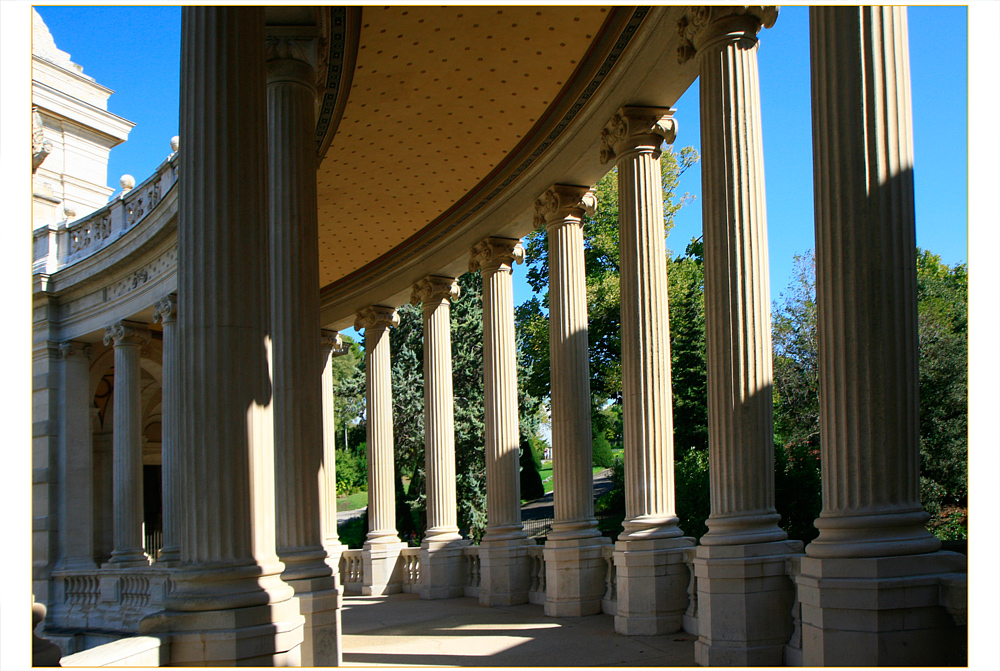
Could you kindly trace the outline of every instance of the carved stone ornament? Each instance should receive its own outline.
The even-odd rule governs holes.
[[[52,151],[52,142],[44,138],[44,129],[41,117],[36,108],[33,108],[32,113],[32,173],[34,174],[37,169]]]
[[[565,221],[570,217],[580,221],[585,216],[593,216],[597,210],[597,198],[593,189],[585,186],[555,184],[550,187],[535,202],[535,212],[533,220],[535,228],[541,228],[550,223]]]
[[[153,317],[153,321],[165,323],[176,321],[177,317],[177,295],[173,293],[168,295],[156,303],[154,307]]]
[[[477,244],[471,251],[469,266],[470,272],[481,269],[501,269],[510,270],[515,262],[522,263],[524,258],[524,249],[519,239],[496,238],[490,237]]]
[[[678,49],[678,62],[684,64],[714,42],[724,40],[754,39],[762,26],[766,28],[773,26],[778,14],[778,8],[774,6],[699,6],[690,8],[678,23],[678,32],[681,39],[681,45]]]
[[[643,146],[653,146],[658,150],[662,143],[672,144],[676,138],[677,122],[672,116],[676,110],[662,107],[650,107],[624,106],[616,113],[601,132],[601,142],[600,159],[602,163],[606,163],[631,150]]]
[[[321,329],[320,333],[321,355],[324,360],[330,356],[341,356],[350,351],[350,343],[344,342],[338,331]]]
[[[411,305],[417,305],[434,300],[435,301],[448,299],[453,300],[460,296],[461,290],[456,279],[451,277],[429,276],[418,281],[413,287],[411,295]]]
[[[395,308],[383,306],[370,306],[359,311],[355,320],[354,329],[359,330],[373,328],[387,328],[399,326],[400,321],[399,315]]]
[[[71,341],[67,341],[59,344],[58,348],[61,356],[64,358],[69,358],[75,356],[82,356],[90,360],[93,355],[93,349],[90,344]]]
[[[111,345],[113,341],[115,346],[122,345],[134,345],[143,346],[149,343],[151,335],[149,331],[141,325],[122,321],[107,325],[103,341],[105,345]]]
[[[296,60],[304,62],[312,67],[316,65],[318,59],[317,52],[318,41],[314,38],[306,38],[287,36],[267,36],[265,40],[266,61],[281,60]]]

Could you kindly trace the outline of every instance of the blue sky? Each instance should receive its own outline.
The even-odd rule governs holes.
[[[118,178],[127,172],[141,182],[169,153],[169,139],[178,133],[180,34],[179,7],[74,7],[37,7],[60,49],[69,52],[85,73],[115,91],[109,101],[109,110],[137,124],[126,143],[112,150],[108,173],[110,186],[118,188]],[[965,7],[910,7],[909,22],[914,128],[917,244],[940,255],[947,264],[967,261],[967,11]],[[759,54],[772,298],[786,290],[794,256],[814,246],[813,222],[808,7],[782,7],[775,26],[761,32]],[[682,177],[680,189],[697,197],[681,211],[667,245],[675,252],[682,252],[690,239],[701,235],[701,172],[698,165]],[[679,123],[678,146],[699,146],[698,82],[675,104]],[[524,272],[515,271],[515,301],[521,304],[530,294]]]

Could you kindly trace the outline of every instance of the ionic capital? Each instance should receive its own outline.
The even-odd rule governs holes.
[[[324,360],[330,356],[340,356],[346,354],[350,348],[349,344],[344,342],[338,331],[321,329],[320,334],[321,355]]]
[[[597,198],[594,190],[590,187],[571,185],[555,184],[550,187],[535,202],[535,212],[533,221],[535,228],[542,228],[548,225],[572,221],[581,222],[584,216],[593,216],[597,210]]]
[[[177,319],[177,293],[171,293],[156,303],[154,307],[153,318],[153,322],[160,322],[164,324],[171,323],[175,323]]]
[[[310,86],[316,86],[316,71],[320,58],[317,38],[277,35],[268,35],[265,40],[267,78],[268,84],[283,81],[291,81]]]
[[[511,239],[490,237],[477,244],[471,251],[469,266],[469,271],[482,270],[511,270],[514,263],[522,263],[524,258],[524,249],[519,239]]]
[[[678,22],[678,32],[681,39],[681,45],[678,49],[678,60],[682,65],[716,42],[754,40],[761,27],[771,28],[777,17],[779,9],[775,6],[693,6]]]
[[[355,322],[354,327],[357,330],[376,328],[388,328],[398,326],[400,322],[399,314],[396,309],[389,307],[376,305],[365,308],[358,312]]]
[[[413,287],[411,295],[411,304],[416,305],[433,301],[453,300],[459,297],[461,291],[457,279],[449,277],[429,276],[418,281]]]
[[[653,147],[657,153],[662,142],[673,143],[677,132],[677,121],[673,119],[674,109],[659,107],[624,106],[616,113],[601,132],[601,142],[600,159],[602,163],[606,163],[629,151],[642,147]]]
[[[122,346],[144,346],[149,343],[151,335],[149,330],[142,325],[124,321],[119,321],[107,326],[103,340],[105,345],[109,345],[113,342],[115,347]]]
[[[58,348],[61,357],[66,359],[77,356],[83,357],[89,360],[93,354],[93,349],[91,344],[72,341],[68,341],[59,343]]]

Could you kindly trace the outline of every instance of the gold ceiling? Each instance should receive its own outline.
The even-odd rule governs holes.
[[[555,100],[585,55],[609,15],[606,7],[367,7],[363,10],[353,79],[340,123],[318,171],[320,266],[321,286],[326,286],[374,261],[433,222],[480,183],[524,140]]]

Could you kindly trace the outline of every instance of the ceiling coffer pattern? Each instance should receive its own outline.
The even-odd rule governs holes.
[[[608,7],[403,7],[363,8],[356,63],[343,116],[318,171],[321,285],[326,285],[379,258],[427,226],[482,182],[523,140],[559,96],[608,18]]]

